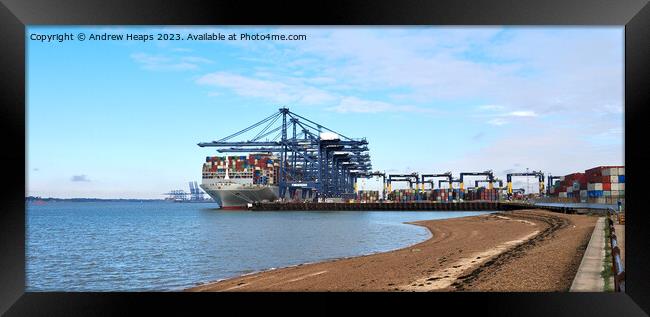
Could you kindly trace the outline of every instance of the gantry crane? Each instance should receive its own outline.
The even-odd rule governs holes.
[[[488,189],[493,189],[493,188],[494,177],[492,171],[488,170],[489,171],[479,172],[461,172],[460,175],[460,189],[462,193],[464,190],[464,176],[487,176],[488,185]]]
[[[539,181],[539,193],[542,194],[544,193],[544,174],[540,171],[534,171],[530,172],[510,173],[507,174],[507,192],[508,196],[511,196],[513,192],[512,185],[512,177],[515,176],[521,176],[528,177],[530,176],[537,177]]]
[[[408,182],[409,184],[409,188],[413,190],[413,183],[418,184],[418,174],[414,172],[415,173],[407,174],[389,174],[386,182],[387,184],[387,188],[389,192],[392,191],[392,183],[395,182]]]
[[[369,172],[365,174],[357,176],[360,178],[362,177],[365,178],[380,177],[382,180],[382,198],[385,199],[387,191],[387,187],[386,189],[387,184],[386,180],[386,176],[385,172],[376,171],[374,172]],[[355,183],[355,193],[357,190],[356,181]]]
[[[189,184],[190,190],[190,200],[197,201],[203,201],[204,199],[204,194],[201,190],[196,181],[192,182],[190,180]]]
[[[460,179],[451,179],[451,181],[449,180],[439,180],[438,185],[439,183],[439,188],[442,188],[442,183],[449,183],[449,188],[450,190],[453,189],[453,183],[460,183]]]
[[[553,186],[553,182],[556,178],[558,180],[562,177],[560,176],[553,176],[549,174],[549,176],[547,178],[548,183],[547,188],[547,194],[550,195],[550,190]]]
[[[414,173],[408,174],[390,174],[388,175],[387,184],[388,192],[392,192],[392,183],[395,182],[408,182],[410,190],[411,189],[413,189],[413,184],[415,183],[417,187],[419,183],[419,178],[417,173],[415,171]],[[419,199],[419,193],[415,193],[417,194],[417,199]]]
[[[188,196],[190,196],[191,195],[183,190],[171,190],[170,192],[162,194],[170,196],[166,199],[170,200],[179,201],[184,201],[188,200]]]
[[[422,174],[421,177],[422,190],[424,190],[424,185],[425,183],[429,183],[431,185],[431,189],[435,188],[434,187],[434,178],[445,178],[448,180],[450,190],[452,187],[452,173],[448,171],[448,172],[443,173],[439,174]],[[439,182],[439,188],[441,188]],[[426,179],[431,179],[429,180]]]
[[[519,188],[517,189],[513,189],[513,194],[515,194],[519,193],[523,195],[524,193],[525,195],[525,189],[523,188]]]
[[[493,183],[496,182],[499,184],[498,190],[503,188],[503,181],[501,179],[495,178],[493,179]],[[475,183],[475,187],[479,187],[479,183],[486,182],[490,183],[488,182],[490,181],[486,179],[484,180],[476,180]]]
[[[242,152],[260,152],[271,153],[279,157],[278,182],[280,198],[285,198],[287,191],[292,196],[296,189],[303,189],[303,196],[308,191],[311,198],[313,192],[318,197],[339,197],[354,196],[354,186],[357,177],[364,177],[372,168],[368,151],[368,142],[365,138],[353,139],[290,111],[288,108],[280,108],[278,112],[244,129],[216,141],[197,143],[201,147],[217,147],[219,153]],[[242,141],[231,141],[237,137],[242,137],[247,134],[256,132],[255,136]]]

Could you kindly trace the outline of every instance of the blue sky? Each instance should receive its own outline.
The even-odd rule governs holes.
[[[50,197],[159,198],[168,190],[187,187],[188,180],[200,181],[202,161],[216,151],[195,144],[224,137],[262,119],[282,106],[351,137],[367,137],[374,169],[392,173],[411,172],[479,171],[491,169],[502,179],[508,171],[531,169],[562,175],[600,165],[623,165],[623,27],[549,27],[529,28],[507,27],[286,27],[282,28],[96,27],[29,27],[27,31],[27,194]],[[28,40],[31,33],[54,34],[63,32],[112,33],[240,33],[307,34],[306,41],[72,41],[48,43]],[[377,183],[367,180],[363,185],[373,189]]]

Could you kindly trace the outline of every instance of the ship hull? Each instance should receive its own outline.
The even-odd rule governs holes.
[[[265,201],[275,201],[279,196],[278,192],[279,190],[277,186],[218,186],[220,187],[202,184],[201,186],[206,193],[211,197],[225,210],[232,209],[246,209],[249,203]]]

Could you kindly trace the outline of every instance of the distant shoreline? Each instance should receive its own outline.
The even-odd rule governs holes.
[[[50,197],[46,198],[30,196],[25,197],[26,202],[44,201],[47,202],[107,202],[156,202],[167,201],[164,199],[121,199],[115,198],[111,199],[93,198],[54,198]]]

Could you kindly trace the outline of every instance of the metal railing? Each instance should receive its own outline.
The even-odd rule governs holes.
[[[598,198],[582,197],[552,197],[540,197],[533,199],[537,202],[548,203],[578,203],[601,204],[605,204],[616,205],[621,201],[621,207],[624,211],[625,203],[625,197],[602,197]]]
[[[625,272],[623,262],[621,256],[621,252],[618,243],[617,237],[615,233],[615,229],[614,222],[612,219],[612,212],[613,211],[609,210],[607,219],[609,228],[610,236],[610,241],[612,261],[612,271],[614,275],[614,284],[616,292],[625,292]]]

